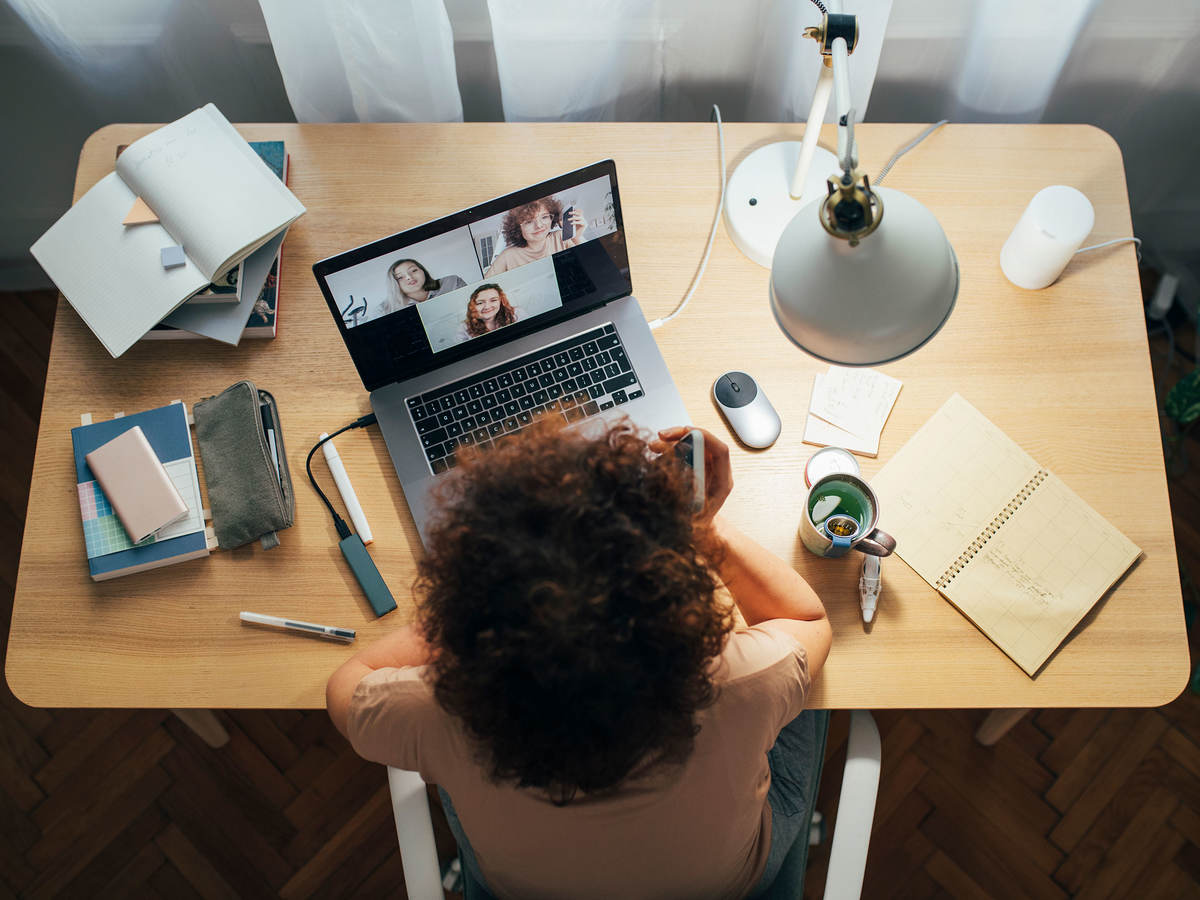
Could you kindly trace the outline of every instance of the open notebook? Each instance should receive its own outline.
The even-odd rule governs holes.
[[[185,300],[284,230],[306,210],[212,103],[133,142],[117,159],[115,171],[101,179],[34,244],[30,251],[113,357],[119,356]],[[161,221],[132,225],[123,224],[136,199],[142,198]],[[185,250],[184,264],[164,268],[160,251],[176,244]]]
[[[1054,475],[1045,469],[961,396],[955,393],[870,481],[883,510],[880,525],[897,539],[897,554],[966,616],[1029,675],[1034,675],[1080,620],[1140,555],[1140,550]]]

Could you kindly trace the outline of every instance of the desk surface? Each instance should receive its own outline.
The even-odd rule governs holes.
[[[355,648],[238,625],[242,608],[358,629],[361,646],[414,616],[410,590],[421,545],[377,430],[347,434],[337,443],[376,537],[371,553],[398,600],[399,611],[376,621],[341,560],[332,523],[304,478],[303,458],[316,437],[370,410],[368,400],[310,272],[313,261],[601,158],[618,161],[635,293],[651,319],[673,309],[697,270],[719,191],[715,126],[701,124],[246,125],[239,129],[250,139],[285,139],[291,158],[289,185],[308,209],[284,242],[279,333],[274,341],[245,341],[236,349],[206,341],[143,343],[113,361],[69,306],[59,301],[7,657],[7,676],[15,695],[34,706],[315,708],[323,705],[324,680]],[[887,182],[929,205],[957,250],[963,284],[954,315],[932,343],[908,358],[880,368],[905,383],[875,459],[860,460],[868,478],[957,390],[1136,543],[1145,555],[1032,680],[898,558],[884,560],[882,597],[873,629],[865,632],[857,605],[858,555],[824,561],[807,553],[797,539],[805,461],[815,448],[800,442],[813,375],[826,365],[796,350],[778,330],[767,304],[767,272],[737,252],[722,226],[703,280],[686,313],[656,334],[695,424],[728,435],[708,395],[713,377],[734,367],[754,373],[783,418],[783,436],[767,451],[732,450],[736,488],[725,509],[732,520],[799,570],[824,598],[835,632],[834,650],[813,697],[816,706],[842,708],[1150,706],[1171,701],[1187,682],[1188,658],[1174,543],[1134,253],[1128,244],[1078,257],[1051,289],[1028,293],[1006,282],[998,265],[999,248],[1031,195],[1051,181],[1078,186],[1096,206],[1093,242],[1132,234],[1121,154],[1107,134],[1087,126],[949,125],[902,159]],[[69,433],[83,411],[102,418],[183,398],[189,404],[248,377],[278,398],[297,495],[297,522],[274,551],[249,548],[98,584],[87,577]],[[112,168],[115,150],[153,127],[115,124],[92,135],[81,152],[76,199]],[[864,168],[873,173],[922,126],[875,124],[857,130]],[[775,139],[799,139],[802,125],[737,124],[725,126],[730,171],[750,150]],[[835,135],[827,125],[821,143],[832,147]]]

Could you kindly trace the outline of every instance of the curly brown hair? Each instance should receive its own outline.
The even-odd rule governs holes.
[[[561,224],[563,208],[561,203],[555,196],[548,196],[513,209],[508,212],[502,222],[501,229],[507,246],[524,247],[527,243],[521,230],[521,225],[535,217],[540,209],[544,209],[552,217],[551,227],[556,227]]]
[[[492,779],[545,790],[554,802],[567,803],[577,792],[596,793],[615,788],[632,772],[686,760],[697,732],[696,713],[717,699],[712,670],[732,625],[732,612],[717,594],[716,566],[722,545],[710,526],[692,516],[690,474],[672,455],[656,456],[632,424],[624,420],[594,438],[543,420],[494,450],[468,452],[440,491],[441,515],[433,527],[417,582],[419,623],[434,652],[426,674],[438,704],[462,721]]]
[[[464,326],[468,334],[473,338],[488,333],[487,323],[477,314],[476,299],[479,294],[485,290],[495,290],[499,296],[500,307],[494,319],[496,329],[514,323],[517,319],[517,315],[500,285],[493,283],[485,283],[476,288],[471,294],[468,303]]]

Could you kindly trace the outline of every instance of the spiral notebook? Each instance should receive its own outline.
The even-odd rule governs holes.
[[[897,554],[956,607],[1031,677],[1036,673],[1077,624],[1140,555],[1140,549],[958,394],[954,394],[871,480],[882,510],[880,526],[897,539]]]

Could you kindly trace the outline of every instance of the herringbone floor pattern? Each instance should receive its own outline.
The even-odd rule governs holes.
[[[233,738],[225,748],[213,752],[173,716],[163,711],[33,710],[21,705],[4,686],[0,699],[0,897],[402,897],[403,879],[382,767],[360,762],[320,712],[246,711],[219,714]],[[884,765],[864,897],[1200,898],[1200,697],[1187,693],[1159,710],[1044,710],[1027,717],[992,749],[975,745],[972,734],[984,715],[976,711],[881,712],[876,717],[882,731]],[[54,309],[52,294],[0,295],[0,537],[0,615],[5,646]],[[1180,559],[1188,572],[1200,574],[1200,468],[1199,463],[1171,486]],[[829,746],[829,774],[840,774],[847,720],[835,715]],[[811,854],[808,896],[820,896],[828,845]],[[819,809],[835,810],[838,777],[825,778]],[[1164,368],[1165,342],[1152,341],[1156,371]],[[1177,367],[1162,381],[1167,388],[1185,370]]]

